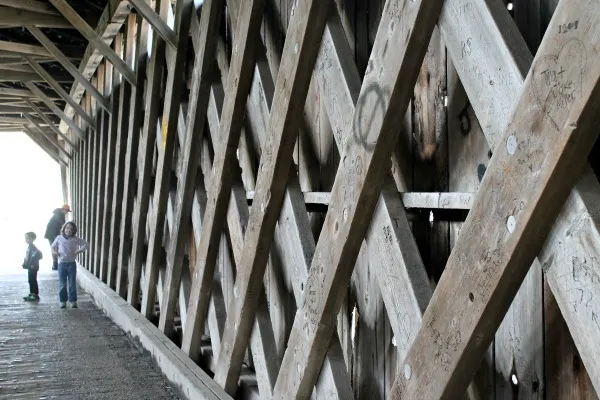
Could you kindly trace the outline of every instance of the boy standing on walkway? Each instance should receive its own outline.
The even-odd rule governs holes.
[[[42,254],[33,243],[36,238],[36,234],[33,232],[27,232],[25,235],[25,241],[28,245],[25,258],[22,267],[28,270],[28,278],[30,293],[22,299],[26,301],[35,301],[39,300],[39,290],[37,280],[37,274],[39,270],[39,261],[43,258]]]
[[[77,292],[76,273],[77,269],[75,260],[77,255],[84,252],[88,249],[88,243],[84,240],[76,236],[77,230],[77,226],[72,221],[65,223],[59,236],[57,236],[52,245],[52,253],[58,257],[59,293],[60,308],[66,308],[67,299],[70,302],[71,308],[77,308]],[[67,291],[67,280],[68,282],[68,294]]]

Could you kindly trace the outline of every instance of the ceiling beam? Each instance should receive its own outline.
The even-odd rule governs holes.
[[[28,24],[32,24],[40,27],[47,28],[74,29],[70,22],[61,16],[50,15],[37,12],[0,6],[0,26],[23,26]]]
[[[82,73],[78,70],[62,52],[41,30],[34,26],[27,26],[27,28],[30,32],[46,49],[49,53],[53,55],[74,78],[90,92],[103,108],[110,113],[111,111],[107,99],[93,86],[89,80],[84,77]]]
[[[56,16],[60,16],[60,13],[54,9],[51,5],[40,1],[30,0],[0,0],[0,6],[4,6],[13,8],[18,9],[31,11],[43,14]]]
[[[56,124],[51,121],[49,117],[45,115],[45,114],[36,104],[29,100],[27,100],[27,103],[52,130],[59,136],[68,144],[73,148],[76,148],[75,144],[63,133],[61,131]],[[32,121],[32,123],[36,123]]]
[[[98,35],[94,29],[90,27],[84,19],[64,0],[50,0],[50,2],[76,29],[109,61],[117,68],[124,78],[133,85],[135,85],[135,75],[130,67],[125,62],[122,58],[118,56],[110,46]]]
[[[10,53],[15,53],[23,55],[42,56],[51,58],[52,56],[44,47],[40,46],[17,43],[6,41],[0,41],[0,51],[4,51]]]

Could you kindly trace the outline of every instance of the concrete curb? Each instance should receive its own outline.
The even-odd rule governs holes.
[[[124,331],[140,342],[144,349],[149,352],[166,378],[188,399],[233,399],[219,386],[179,348],[150,322],[116,293],[78,263],[77,280],[79,284],[94,300],[98,307]]]

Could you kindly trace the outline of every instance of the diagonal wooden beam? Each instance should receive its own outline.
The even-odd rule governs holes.
[[[140,280],[142,265],[142,254],[144,250],[145,232],[149,207],[150,189],[152,178],[153,157],[155,149],[161,100],[163,71],[165,66],[165,50],[166,44],[160,37],[154,37],[147,81],[144,122],[142,135],[139,142],[138,170],[137,208],[134,214],[132,226],[133,232],[133,240],[131,248],[131,258],[128,275],[129,281],[127,299],[132,306],[137,307],[139,303]],[[160,7],[160,2],[156,2],[156,7]]]
[[[63,134],[50,118],[49,119],[43,111],[34,103],[31,100],[27,99],[26,102],[40,117],[52,130],[68,144],[71,148],[75,149],[75,145],[67,136]]]
[[[440,30],[445,38],[449,54],[454,59],[457,70],[469,97],[479,99],[472,104],[492,151],[496,149],[500,134],[517,102],[525,77],[533,58],[525,43],[503,5],[496,1],[476,2],[465,8],[461,7],[463,0],[450,0],[445,3],[439,22]],[[600,240],[582,240],[582,238],[600,238],[600,219],[595,211],[597,202],[593,199],[600,197],[600,186],[589,165],[575,185],[539,256],[532,264],[532,270],[541,270],[543,265],[550,288],[554,294],[596,390],[600,392],[600,365],[595,361],[600,355],[600,350],[597,345],[600,335],[594,316],[600,314],[600,303],[594,298],[584,307],[574,307],[572,298],[579,291],[571,289],[581,287],[574,280],[573,267],[580,259],[581,243],[594,243],[584,249],[590,260],[600,259]],[[528,365],[521,366],[517,360],[515,374],[521,379]],[[530,321],[514,321],[524,330],[532,329]],[[478,30],[477,26],[489,27],[484,31]],[[590,220],[590,224],[578,224],[583,220]],[[490,80],[503,84],[489,85]],[[506,360],[511,369],[513,360]],[[471,40],[476,34],[479,40]],[[462,43],[469,46],[463,49]],[[598,290],[596,284],[589,282]],[[528,364],[530,360],[522,360]]]
[[[177,138],[178,120],[183,87],[180,77],[184,75],[187,56],[187,47],[191,22],[191,18],[196,18],[193,12],[193,0],[177,0],[175,14],[175,24],[177,35],[177,41],[174,53],[167,54],[166,64],[168,69],[167,74],[166,91],[162,119],[161,123],[162,127],[160,136],[162,141],[159,146],[157,162],[156,166],[152,214],[154,215],[148,241],[148,251],[146,259],[146,268],[141,309],[141,313],[149,319],[154,315],[154,306],[156,298],[156,288],[158,280],[160,254],[163,250],[163,235],[171,182],[171,172]],[[171,5],[169,1],[161,3],[159,18],[166,22]],[[216,21],[210,22],[218,26],[218,17],[215,17]],[[157,35],[154,40],[163,40]]]
[[[61,97],[87,122],[89,126],[94,126],[94,121],[83,109],[77,102],[73,100],[69,94],[57,83],[47,71],[30,56],[24,56],[25,59],[37,74],[38,74],[54,89],[57,94]]]
[[[24,112],[23,116],[29,120],[39,131],[45,134],[46,134],[46,132],[41,126],[30,114]],[[61,138],[74,150],[75,149],[75,145],[70,141],[61,133],[59,136]]]
[[[88,25],[84,19],[80,17],[74,9],[64,0],[50,0],[50,2],[75,28],[100,52],[108,59],[131,84],[135,84],[135,75],[129,66],[124,62],[122,58],[117,55],[109,45],[105,43],[101,37],[97,34],[95,30]]]
[[[126,216],[121,221],[119,228],[119,242],[116,266],[109,266],[110,270],[115,267],[117,271],[116,284],[116,291],[121,297],[126,298],[128,290],[127,282],[129,267],[129,260],[131,244],[132,224],[133,218],[128,216],[135,215],[134,209],[135,183],[140,132],[143,122],[144,98],[144,83],[146,79],[148,60],[147,47],[148,25],[142,17],[138,16],[137,20],[136,47],[136,73],[137,85],[132,85],[131,94],[132,99],[129,117],[125,162],[122,211],[121,215]]]
[[[237,386],[244,350],[247,345],[259,298],[255,293],[260,290],[275,226],[279,213],[291,164],[291,158],[295,141],[295,132],[299,124],[312,72],[330,3],[329,1],[306,1],[298,4],[293,13],[284,47],[282,62],[276,86],[265,149],[262,155],[257,182],[256,199],[251,211],[242,254],[243,264],[240,266],[234,289],[238,295],[232,305],[227,317],[221,351],[214,379],[229,393],[234,392]],[[193,284],[188,311],[188,334],[198,330],[199,317],[203,317],[205,304],[199,306],[200,300],[206,295],[198,290],[205,278],[199,275]],[[184,345],[191,343],[189,336],[184,335]]]
[[[35,126],[40,134],[55,148],[61,153],[69,159],[73,157],[57,142],[56,138],[52,138],[52,136],[43,129],[31,115],[24,113],[23,115]],[[33,132],[33,130],[26,127],[24,128],[27,129],[31,132]]]
[[[555,12],[524,85],[521,97],[501,140],[502,146],[494,153],[474,203],[423,319],[423,324],[395,381],[391,398],[452,397],[462,394],[527,272],[561,207],[597,136],[598,106],[600,99],[600,79],[599,56],[590,44],[599,33],[599,18],[592,5],[582,1],[562,1]],[[558,26],[565,21],[578,21],[583,28],[567,35],[560,33]],[[436,376],[436,385],[423,385],[432,376]]]
[[[24,82],[25,85],[52,110],[55,114],[69,125],[79,136],[81,138],[85,140],[86,135],[80,127],[70,118],[61,110],[55,105],[53,101],[48,98],[36,85],[30,82]]]
[[[152,9],[150,5],[143,0],[128,0],[140,15],[141,14],[152,27],[154,31],[158,33],[167,43],[175,49],[177,49],[177,42],[178,42],[176,33],[168,26],[166,20],[162,18]]]
[[[63,66],[80,84],[86,88],[104,109],[110,112],[110,108],[108,102],[92,84],[89,80],[85,78],[82,74],[50,39],[39,29],[36,26],[28,25],[27,28],[32,35],[39,41],[50,54],[60,62]],[[68,98],[72,98],[70,94]]]
[[[129,219],[128,215],[122,219],[122,213],[123,205],[129,201],[128,196],[128,189],[129,183],[125,181],[125,171],[127,168],[126,163],[130,162],[127,158],[127,150],[130,107],[136,101],[132,101],[132,87],[127,80],[122,80],[120,88],[117,127],[116,149],[114,170],[114,174],[112,208],[111,212],[113,217],[110,222],[110,243],[108,244],[107,257],[108,271],[107,284],[116,291],[118,271],[117,267],[120,238],[120,225],[123,219]],[[133,65],[136,28],[136,15],[132,13],[129,17],[124,32],[124,58],[128,65]]]
[[[426,1],[404,2],[387,0],[358,100],[352,127],[352,139],[345,142],[341,157],[342,161],[332,189],[331,201],[315,251],[302,305],[296,315],[274,392],[274,398],[309,396],[316,381],[324,355],[321,349],[327,346],[335,326],[334,322],[352,273],[354,264],[377,202],[389,164],[397,127],[404,115],[396,110],[405,110],[410,100],[416,79],[443,1]]]

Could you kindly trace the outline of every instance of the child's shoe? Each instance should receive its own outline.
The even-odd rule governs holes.
[[[77,302],[75,301],[76,302],[71,302],[70,304],[72,309],[73,308],[78,308]]]
[[[60,308],[62,309],[66,308],[66,302],[61,302],[60,304]]]

